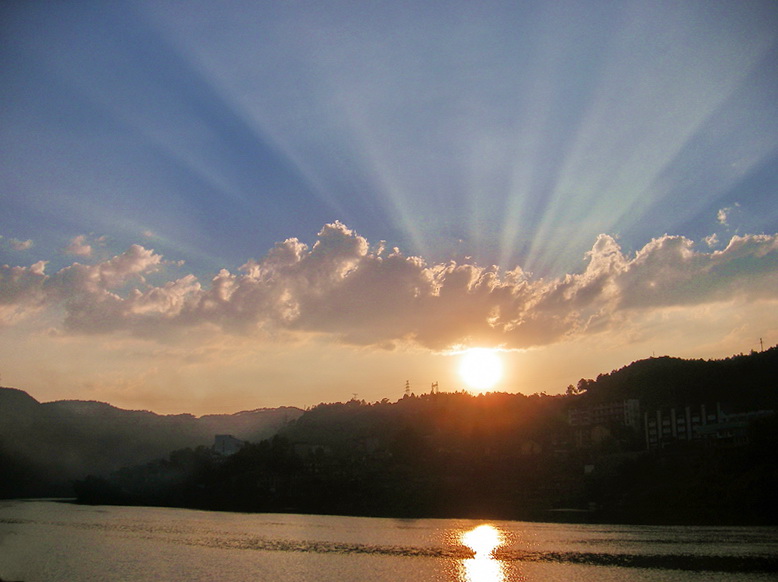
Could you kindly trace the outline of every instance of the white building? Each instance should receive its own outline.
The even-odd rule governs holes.
[[[743,413],[727,414],[721,410],[720,403],[713,405],[702,404],[690,406],[658,409],[644,414],[644,427],[646,444],[648,449],[660,448],[670,443],[681,441],[712,440],[734,444],[742,444],[748,440],[748,430],[750,423],[757,419],[774,414],[772,410],[751,411]]]

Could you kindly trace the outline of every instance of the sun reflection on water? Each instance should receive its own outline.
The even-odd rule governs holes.
[[[505,582],[504,565],[493,557],[493,551],[503,543],[502,534],[493,526],[484,524],[462,534],[460,539],[462,543],[473,550],[475,554],[473,558],[462,560],[463,574],[460,578],[462,582]]]

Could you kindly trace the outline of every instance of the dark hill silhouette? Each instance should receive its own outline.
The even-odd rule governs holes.
[[[31,413],[38,407],[40,403],[27,393],[25,391],[13,388],[0,388],[0,420],[9,421],[15,416],[26,413]]]
[[[211,415],[199,418],[189,414],[159,415],[148,411],[124,410],[102,402],[68,400],[40,403],[25,392],[11,388],[0,388],[0,472],[6,477],[0,481],[0,497],[71,495],[70,482],[87,474],[105,475],[122,467],[144,462],[164,456],[174,449],[212,445],[215,434],[232,434],[242,440],[259,440],[273,436],[285,423],[302,415],[302,410],[294,408],[260,409],[229,415]]]
[[[600,374],[596,380],[580,380],[577,388],[585,392],[584,399],[596,401],[636,398],[647,408],[662,406],[680,406],[691,403],[719,402],[733,412],[750,409],[774,409],[778,403],[778,383],[775,378],[778,367],[778,346],[761,352],[754,352],[749,355],[741,355],[719,360],[688,360],[666,356],[641,360],[607,374]]]
[[[281,511],[414,517],[480,517],[547,520],[572,513],[548,513],[553,508],[597,509],[573,514],[592,520],[641,523],[778,523],[778,471],[773,453],[778,445],[778,426],[775,415],[758,414],[738,440],[670,442],[668,446],[647,451],[641,426],[597,427],[602,438],[584,442],[570,421],[569,411],[579,406],[637,398],[645,410],[716,402],[729,412],[778,410],[778,347],[764,352],[712,361],[660,357],[639,361],[591,380],[582,380],[565,395],[489,393],[475,396],[463,392],[410,395],[397,401],[328,403],[305,410],[249,411],[232,415],[163,417],[149,412],[121,410],[103,403],[67,402],[40,404],[19,390],[0,390],[0,419],[11,420],[0,428],[0,462],[10,469],[11,483],[29,485],[29,475],[42,475],[45,467],[77,478],[76,491],[82,502],[162,505],[246,511]],[[228,433],[254,442],[231,456],[217,456],[208,446],[214,433]],[[276,423],[272,439],[258,431],[249,436],[254,416],[271,414]],[[89,465],[102,468],[83,480],[77,473]]]
[[[407,396],[397,401],[329,403],[313,407],[270,439],[248,445],[230,457],[219,457],[206,449],[174,451],[168,458],[118,471],[108,479],[89,478],[76,484],[81,502],[162,505],[241,511],[318,513],[403,517],[459,517],[554,520],[575,517],[592,521],[643,523],[778,524],[778,473],[774,459],[778,436],[775,416],[757,415],[747,438],[736,442],[700,440],[647,451],[642,428],[624,426],[597,443],[575,444],[576,427],[569,422],[568,411],[573,407],[634,397],[660,408],[699,400],[713,401],[741,411],[757,405],[763,410],[776,404],[776,350],[710,362],[655,357],[579,383],[580,394],[550,395],[440,393]],[[575,508],[577,512],[552,512],[556,508]]]

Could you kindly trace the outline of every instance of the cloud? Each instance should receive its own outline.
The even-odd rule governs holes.
[[[778,235],[750,235],[733,237],[725,249],[708,253],[696,252],[691,241],[683,237],[666,236],[651,242],[640,251],[616,280],[619,286],[619,308],[670,307],[729,300],[735,298],[764,299],[778,299],[774,286],[778,281]]]
[[[86,242],[86,235],[78,235],[72,239],[65,249],[65,253],[80,256],[90,256],[92,253],[92,246]]]
[[[46,264],[44,261],[39,261],[29,267],[12,267],[8,265],[0,265],[0,324],[13,323],[44,307],[47,302],[47,296],[43,288],[47,277],[44,272]]]
[[[712,234],[704,238],[703,241],[711,248],[718,246],[719,242],[718,235],[715,233]]]
[[[730,226],[729,221],[731,218],[733,212],[740,207],[740,203],[736,203],[732,206],[723,208],[717,211],[717,219],[720,224],[724,226]]]
[[[389,347],[407,341],[439,351],[461,344],[501,345],[512,348],[536,346],[621,328],[634,316],[668,308],[689,308],[718,302],[776,300],[778,285],[778,235],[734,236],[723,250],[700,252],[688,238],[667,235],[653,240],[632,256],[625,255],[613,237],[600,234],[588,255],[584,271],[553,279],[531,279],[520,269],[507,272],[466,263],[427,264],[424,259],[374,245],[339,222],[326,225],[311,248],[294,238],[276,244],[262,259],[249,261],[235,273],[223,269],[205,286],[192,274],[154,286],[147,283],[146,276],[165,267],[161,255],[137,245],[109,260],[92,265],[74,264],[47,276],[42,262],[29,267],[4,267],[0,274],[0,304],[15,314],[28,314],[47,305],[64,306],[63,328],[71,333],[105,333],[125,330],[148,337],[194,328],[234,334],[273,333],[314,333],[327,335],[343,343]]]
[[[46,261],[40,261],[29,267],[13,267],[6,265],[0,266],[0,323],[10,323],[46,306],[64,305],[67,316],[64,322],[66,328],[84,331],[109,331],[123,327],[123,320],[127,305],[138,292],[137,288],[132,289],[127,299],[113,292],[132,282],[145,283],[144,276],[159,269],[162,261],[162,256],[138,245],[132,245],[126,252],[94,265],[75,263],[51,275],[45,274]]]
[[[13,249],[18,251],[27,250],[31,248],[34,244],[32,240],[30,239],[23,241],[13,238],[9,239],[10,244]]]

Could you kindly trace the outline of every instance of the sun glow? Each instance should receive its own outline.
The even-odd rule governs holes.
[[[502,537],[499,531],[494,527],[490,525],[484,524],[464,533],[461,538],[462,543],[472,549],[475,553],[475,558],[488,558],[497,547],[502,544]]]
[[[502,563],[493,557],[493,551],[503,543],[503,538],[500,532],[493,526],[484,524],[462,534],[460,539],[462,543],[474,551],[474,557],[462,561],[463,575],[459,577],[462,582],[503,582],[505,577]]]
[[[463,381],[470,387],[477,390],[484,391],[493,388],[498,381],[502,378],[503,372],[503,364],[501,359],[496,350],[485,348],[472,348],[464,353],[461,360],[459,368],[459,373]]]

